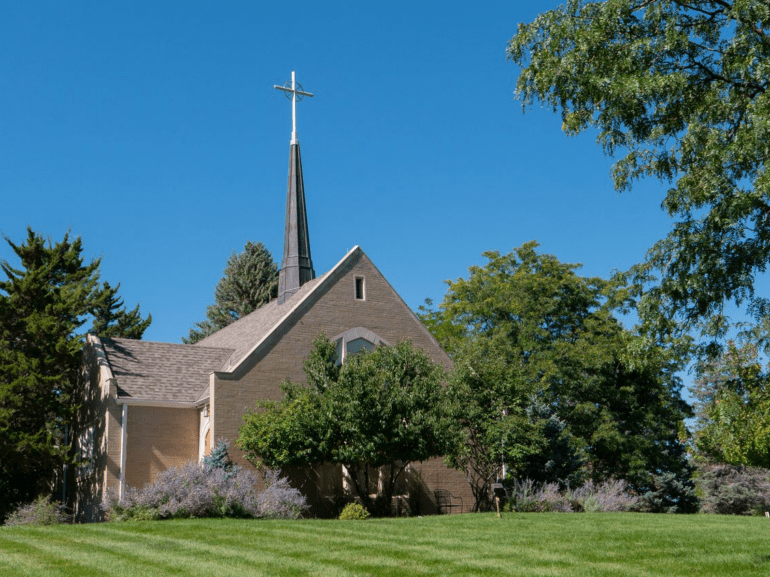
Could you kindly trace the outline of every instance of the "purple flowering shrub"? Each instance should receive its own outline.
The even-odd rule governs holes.
[[[521,480],[514,480],[513,484],[508,490],[508,501],[505,507],[508,511],[523,512],[613,512],[639,510],[639,499],[629,491],[624,481],[620,480],[612,480],[599,484],[588,481],[582,486],[574,490],[569,489],[562,491],[557,483],[538,484],[529,479]]]
[[[307,507],[305,497],[297,490],[289,486],[287,479],[279,476],[277,471],[265,471],[267,487],[263,492],[257,494],[256,487],[258,480],[256,472],[240,469],[234,472],[218,468],[210,469],[198,463],[191,462],[178,468],[172,467],[158,474],[154,482],[146,485],[143,489],[128,488],[120,500],[114,492],[108,493],[102,506],[111,521],[180,518],[225,517],[275,518],[297,518]]]
[[[582,486],[572,492],[571,501],[581,507],[584,512],[618,512],[639,510],[640,504],[638,497],[632,494],[623,480],[609,480],[597,485],[592,481],[588,481]]]
[[[264,472],[265,490],[257,495],[256,504],[257,516],[262,518],[291,519],[297,518],[307,507],[306,499],[298,490],[291,487],[286,477],[280,477],[279,471],[269,469]]]
[[[38,525],[47,525],[64,523],[69,521],[69,517],[64,511],[62,505],[57,502],[51,500],[50,496],[40,496],[32,503],[20,506],[12,512],[5,521],[5,526]]]

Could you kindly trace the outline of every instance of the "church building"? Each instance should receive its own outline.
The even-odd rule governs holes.
[[[302,366],[315,338],[322,333],[337,343],[341,361],[346,354],[408,340],[426,352],[433,361],[449,367],[452,361],[359,246],[352,249],[332,269],[317,277],[312,265],[300,149],[294,120],[290,151],[284,246],[277,299],[191,346],[88,335],[84,351],[80,388],[83,399],[75,430],[76,450],[90,463],[71,472],[68,483],[71,503],[80,522],[102,519],[100,505],[106,490],[122,493],[128,487],[141,488],[163,470],[205,457],[216,440],[229,440],[231,459],[240,466],[251,467],[235,445],[243,415],[253,410],[258,399],[280,400],[282,381],[306,382]],[[440,505],[451,504],[453,512],[470,510],[474,499],[463,473],[445,466],[440,457],[409,466],[402,487],[405,498],[423,514],[440,512]],[[323,516],[332,514],[335,501],[343,490],[349,492],[341,467],[323,465],[287,470],[291,483],[307,497],[312,513]],[[297,97],[313,95],[302,91],[292,75],[292,84],[279,88],[291,95],[294,118]]]

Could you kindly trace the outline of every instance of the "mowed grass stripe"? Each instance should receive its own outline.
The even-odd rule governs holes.
[[[661,525],[648,523],[653,519],[651,515],[607,514],[557,515],[547,518],[535,526],[530,525],[530,521],[539,521],[538,515],[519,515],[522,524],[517,532],[521,537],[516,544],[517,551],[529,551],[527,563],[538,563],[538,555],[571,553],[573,570],[582,575],[658,575],[696,575],[701,573],[698,567],[689,566],[686,560],[692,556],[681,558],[674,557],[672,549],[666,544],[671,534],[676,534],[682,521],[689,532],[694,522],[704,517],[677,517],[661,515],[656,517],[669,521]],[[543,539],[543,534],[560,534],[560,539]],[[725,574],[708,570],[705,574]]]
[[[311,520],[295,521],[200,520],[0,529],[0,574],[27,575],[340,575],[543,575],[631,576],[770,575],[769,522],[763,518],[733,518],[701,515],[688,517],[621,514],[512,514],[500,519],[486,514],[351,522]]]
[[[31,548],[36,549],[48,558],[57,560],[55,564],[63,567],[61,574],[70,575],[90,574],[99,575],[155,575],[167,573],[170,571],[179,572],[188,568],[195,561],[190,559],[190,556],[174,555],[172,551],[163,551],[159,554],[156,544],[144,543],[140,547],[134,542],[101,537],[100,539],[64,538],[39,539],[24,542]],[[73,570],[66,568],[75,562],[79,566]],[[84,567],[88,569],[88,573],[83,572]]]
[[[362,559],[376,557],[381,571],[385,566],[400,567],[408,566],[415,574],[478,574],[478,569],[493,568],[498,571],[511,564],[509,555],[505,552],[486,556],[484,560],[474,559],[474,552],[478,549],[467,539],[457,538],[456,532],[443,531],[444,521],[435,526],[441,530],[439,535],[423,532],[417,537],[398,532],[400,528],[406,529],[419,520],[395,520],[387,521],[331,523],[326,521],[321,534],[312,524],[297,523],[274,532],[273,536],[282,542],[303,540],[302,554],[312,552],[320,558],[329,561],[348,559],[357,570],[365,571],[369,565]]]
[[[469,543],[454,539],[431,537],[416,538],[393,533],[402,525],[375,521],[371,523],[343,523],[344,529],[338,529],[339,523],[328,530],[328,521],[323,532],[326,538],[320,539],[318,533],[303,541],[302,551],[288,552],[289,556],[311,554],[327,562],[344,561],[347,566],[363,573],[374,572],[379,575],[403,575],[407,569],[411,574],[435,575],[439,574],[456,575],[479,575],[492,570],[491,574],[504,574],[506,565],[511,566],[509,557],[504,554],[477,559]],[[284,540],[295,540],[299,534],[308,535],[307,526],[292,525],[295,531],[281,530],[277,536]],[[313,546],[307,546],[312,539]],[[377,559],[373,565],[371,559]]]
[[[310,573],[319,570],[321,574],[350,575],[347,571],[331,571],[323,563],[299,557],[287,569],[286,562],[286,543],[279,547],[260,547],[253,544],[212,543],[207,534],[211,529],[199,531],[198,539],[180,538],[163,534],[127,531],[122,529],[129,526],[113,525],[91,525],[95,528],[91,540],[76,540],[80,544],[89,543],[96,549],[100,548],[119,555],[122,562],[112,565],[109,574],[150,575],[181,573],[195,575],[292,575],[299,571]],[[244,541],[237,533],[226,536],[225,541]],[[170,525],[176,524],[184,528],[184,522],[166,522],[160,529],[168,530]]]
[[[187,536],[192,528],[189,523],[203,523],[204,527],[200,528],[199,539],[196,550],[214,554],[219,553],[221,557],[246,558],[249,567],[257,566],[270,568],[269,574],[277,574],[282,571],[287,558],[294,559],[293,568],[285,573],[290,574],[300,568],[311,571],[318,570],[328,575],[332,569],[338,569],[351,564],[351,552],[349,547],[337,546],[338,554],[325,554],[330,549],[328,536],[312,545],[309,538],[318,534],[317,528],[313,534],[302,527],[302,522],[286,523],[267,521],[256,522],[248,521],[236,522],[237,532],[226,530],[220,531],[221,526],[212,525],[212,522],[201,521],[199,522],[171,522],[159,524],[166,528],[171,523],[179,523],[180,527],[185,527]],[[126,533],[138,526],[145,528],[147,524],[126,525],[92,526],[93,527],[110,527],[106,531],[121,538],[127,538],[138,544],[146,540],[155,544],[161,540],[166,544],[174,542],[182,548],[190,544],[190,538],[172,538],[143,533]],[[312,564],[306,563],[307,557],[313,557],[316,562]],[[243,553],[253,548],[251,555]],[[298,549],[296,543],[303,543]],[[343,570],[338,574],[348,574]]]
[[[568,533],[571,540],[577,539],[577,549],[583,550],[582,567],[584,573],[590,567],[596,568],[590,573],[601,574],[606,574],[602,567],[607,565],[606,553],[608,542],[611,547],[622,543],[611,543],[618,533],[617,520],[625,521],[620,525],[627,525],[632,522],[632,532],[636,532],[634,516],[617,516],[615,520],[603,515],[601,527],[608,526],[599,532],[589,516],[557,516],[549,521],[547,517],[535,515],[533,516],[515,516],[507,517],[505,521],[512,519],[517,521],[517,525],[523,523],[526,527],[511,531],[511,527],[502,528],[494,523],[500,522],[489,516],[485,524],[489,527],[492,520],[491,527],[498,530],[492,532],[480,530],[477,516],[458,517],[441,519],[435,518],[429,519],[427,524],[416,527],[411,523],[412,529],[422,529],[416,538],[412,535],[412,542],[429,542],[434,550],[433,555],[427,554],[426,560],[419,569],[430,569],[446,561],[444,553],[447,549],[457,551],[458,543],[447,539],[445,535],[456,535],[467,532],[458,527],[459,523],[472,520],[476,535],[481,534],[485,535],[488,541],[491,536],[499,536],[495,541],[502,540],[503,545],[510,545],[510,540],[512,535],[526,536],[529,532],[526,526],[528,520],[545,525],[548,529],[548,534],[553,530],[560,529]],[[525,547],[525,555],[515,555],[508,552],[507,556],[511,558],[512,563],[500,574],[510,573],[515,574],[520,573],[513,567],[523,565],[532,569],[534,565],[543,568],[544,565],[554,567],[554,563],[561,566],[564,561],[563,556],[555,557],[553,551],[554,547],[563,553],[564,542],[550,543],[546,549],[543,545],[549,541],[541,536]],[[400,527],[403,522],[395,521],[378,522],[372,523],[355,523],[349,524],[331,523],[333,534],[343,533],[347,535],[345,540],[349,546],[356,542],[361,543],[361,533],[369,534],[376,533],[377,539],[404,540],[400,536],[393,534],[393,529],[398,529],[399,534],[408,527]],[[304,522],[297,524],[290,524],[277,533],[274,537],[292,542],[298,539],[302,541],[301,535],[314,531],[318,532],[313,521],[308,525]],[[636,565],[627,565],[625,574],[646,574],[644,570]],[[604,543],[605,548],[596,549],[595,544],[589,543],[587,547],[583,541],[594,541],[599,536]],[[471,555],[477,550],[484,550],[488,556],[492,552],[489,547],[478,549],[474,545]],[[665,554],[665,548],[662,548],[651,557],[658,557]],[[660,564],[661,559],[656,559],[653,566],[659,568],[667,563]],[[340,526],[350,526],[351,530],[342,531],[335,529]],[[609,565],[609,573],[615,573],[616,569],[613,565]],[[676,520],[682,518],[662,517],[671,520],[676,526]],[[355,553],[354,559],[362,554],[359,548]],[[330,522],[321,522],[325,528],[329,528]],[[360,569],[361,563],[354,562],[355,569]],[[268,528],[259,524],[252,524],[252,527]],[[650,551],[642,551],[640,555],[648,555]],[[662,530],[667,529],[665,525],[656,527]],[[641,516],[645,521],[649,521],[649,516]],[[378,560],[381,565],[384,560],[380,555]],[[355,527],[359,534],[350,532]],[[309,553],[306,542],[303,549]],[[411,570],[416,571],[418,567],[413,566]],[[388,530],[388,525],[396,524]],[[626,549],[624,556],[630,552]],[[572,566],[577,566],[573,560]],[[476,538],[477,542],[484,541]],[[533,534],[540,534],[537,530]],[[584,540],[578,539],[582,535]],[[431,532],[426,533],[426,529]],[[416,531],[406,531],[412,533]]]
[[[66,562],[67,566],[62,566],[64,562],[60,557],[43,553],[26,543],[9,540],[3,540],[0,533],[0,575],[27,576],[65,575],[62,570],[77,570],[77,574],[87,576],[104,574],[100,572],[94,573],[88,568],[77,563],[70,567],[71,562]]]

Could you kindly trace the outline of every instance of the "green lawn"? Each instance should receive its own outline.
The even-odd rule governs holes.
[[[23,528],[0,527],[0,575],[127,575],[241,576],[246,575],[523,575],[687,576],[770,575],[770,520],[763,517],[744,518],[708,515],[683,516],[638,514],[514,514],[498,519],[492,513],[404,519],[357,521],[304,520],[300,521],[195,520]]]

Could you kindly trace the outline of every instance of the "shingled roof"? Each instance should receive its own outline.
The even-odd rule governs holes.
[[[254,346],[273,331],[280,322],[294,307],[302,302],[312,292],[313,288],[323,281],[332,271],[305,283],[283,305],[274,300],[196,343],[194,347],[212,347],[234,349],[233,354],[227,358],[227,365],[219,369],[226,371],[240,362]]]
[[[112,373],[116,377],[119,390],[119,397],[159,401],[195,402],[199,397],[202,389],[208,385],[210,373],[219,369],[233,352],[233,348],[216,348],[143,341],[119,338],[103,338],[102,342]]]
[[[357,245],[327,273],[305,283],[283,304],[272,301],[213,334],[192,345],[186,345],[152,342],[118,338],[103,338],[102,344],[112,372],[117,380],[119,398],[154,401],[194,403],[206,399],[210,373],[216,371],[231,372],[297,311],[308,302],[313,302],[315,293],[322,292],[325,283],[331,282],[364,253]]]

